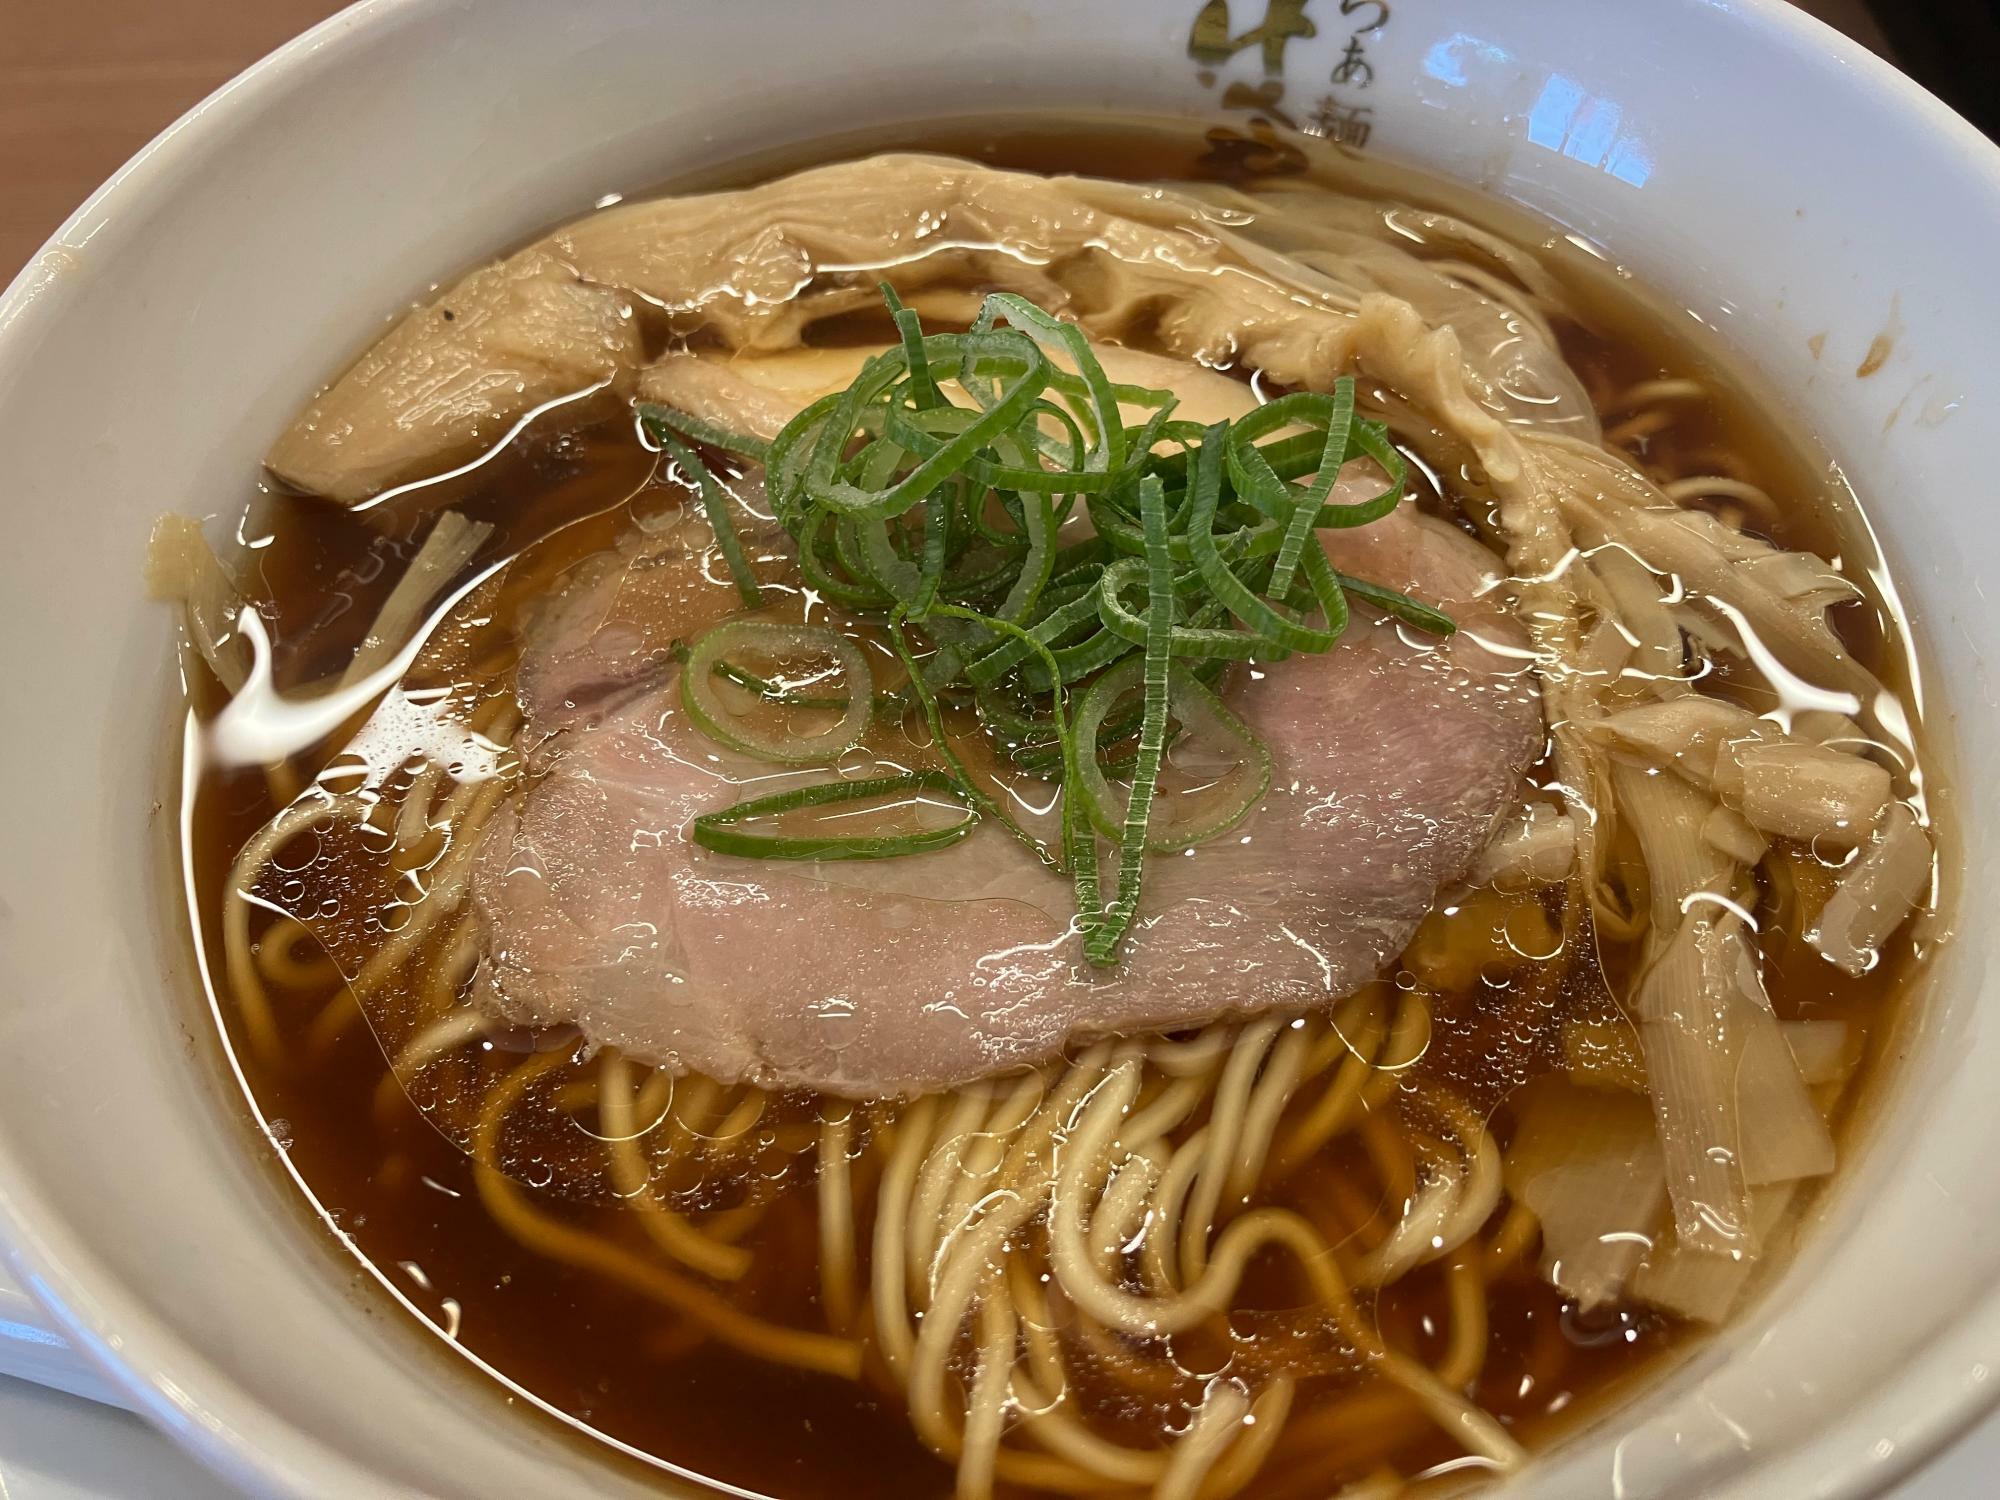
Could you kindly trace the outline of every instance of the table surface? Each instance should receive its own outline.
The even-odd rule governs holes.
[[[179,114],[264,53],[341,8],[341,0],[0,0],[0,280],[4,284],[89,192]],[[130,1414],[0,1375],[0,1496],[8,1500],[118,1500],[132,1496],[169,1500],[213,1494],[212,1484]],[[1994,1419],[1888,1500],[1947,1500],[1991,1494],[2000,1465],[2000,1418]],[[1809,8],[1872,45],[1879,39],[1859,0],[1813,0]],[[88,1375],[75,1383],[97,1389]]]

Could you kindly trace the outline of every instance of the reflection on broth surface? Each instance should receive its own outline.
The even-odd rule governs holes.
[[[1197,136],[1097,119],[976,123],[826,145],[821,161],[922,148],[983,165],[900,159],[660,211],[633,199],[448,287],[337,382],[273,451],[275,473],[219,564],[189,524],[162,523],[151,582],[184,607],[186,681],[202,733],[187,825],[196,921],[231,1048],[259,1112],[347,1244],[443,1335],[546,1409],[640,1457],[766,1495],[1419,1494],[1511,1468],[1753,1299],[1826,1180],[1930,939],[1905,919],[1939,903],[1907,648],[1852,497],[1612,265],[1515,212],[1406,173],[1329,157],[1283,183],[1203,181]],[[755,162],[676,192],[775,182],[790,161]]]

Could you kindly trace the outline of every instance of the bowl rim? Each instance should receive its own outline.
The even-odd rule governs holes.
[[[185,1343],[155,1319],[142,1300],[112,1276],[92,1248],[49,1214],[17,1162],[11,1142],[0,1136],[0,1254],[17,1280],[141,1417],[212,1473],[243,1494],[308,1497],[327,1492],[362,1494],[380,1489],[380,1476],[316,1440],[221,1371],[198,1347]],[[81,242],[129,202],[163,190],[181,164],[197,160],[221,139],[247,106],[278,100],[339,63],[344,44],[365,31],[387,34],[450,0],[355,0],[223,82],[155,135],[68,215],[0,293],[0,372],[15,358],[17,325],[41,294],[49,258]]]
[[[381,1478],[280,1416],[153,1317],[142,1300],[114,1278],[91,1247],[48,1213],[6,1139],[0,1136],[0,1257],[68,1337],[145,1419],[220,1478],[249,1494],[314,1495],[334,1486],[360,1494],[379,1487]],[[306,87],[362,34],[383,35],[453,6],[455,0],[356,0],[261,58],[211,92],[152,138],[65,218],[0,293],[0,371],[21,355],[16,328],[48,283],[48,262],[131,202],[165,191],[177,169],[217,145],[243,110]],[[1841,1418],[1898,1434],[1893,1454],[1874,1465],[1815,1470],[1813,1492],[1829,1500],[1858,1500],[1909,1476],[2000,1406],[2000,1381],[1963,1378],[1963,1372],[1990,1368],[2000,1352],[2000,1285],[1967,1307],[1955,1334],[1907,1359]],[[1716,11],[1800,56],[1834,68],[1881,106],[1909,118],[2000,200],[2000,148],[1935,96],[1876,54],[1785,0],[1676,0],[1683,9]],[[1927,1393],[1916,1412],[1893,1422],[1888,1415],[1918,1387]],[[1809,1455],[1824,1439],[1810,1435],[1793,1445],[1791,1456]]]

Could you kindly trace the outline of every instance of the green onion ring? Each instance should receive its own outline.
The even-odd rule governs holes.
[[[1268,748],[1218,696],[1189,671],[1177,666],[1170,683],[1170,714],[1181,725],[1180,742],[1207,735],[1232,742],[1242,750],[1238,769],[1210,799],[1217,804],[1194,820],[1164,831],[1149,831],[1145,847],[1151,852],[1178,852],[1213,839],[1237,826],[1258,805],[1270,785],[1272,762]],[[1074,731],[1085,746],[1096,744],[1103,723],[1118,701],[1140,685],[1141,661],[1134,657],[1093,682],[1078,704]],[[1092,754],[1079,760],[1084,807],[1092,825],[1108,837],[1116,837],[1123,824],[1126,801],[1110,783],[1103,762]]]
[[[1125,558],[1107,568],[1101,576],[1095,604],[1106,629],[1131,644],[1145,645],[1147,620],[1127,607],[1120,596],[1126,587],[1145,587],[1147,564],[1145,558]],[[1177,657],[1215,657],[1245,661],[1259,654],[1267,643],[1257,635],[1229,628],[1212,629],[1175,625],[1170,630],[1170,651]]]
[[[755,833],[740,826],[747,822],[805,808],[865,800],[904,791],[929,791],[964,801],[951,778],[934,772],[915,772],[886,777],[815,784],[751,800],[696,817],[690,828],[695,844],[718,853],[751,858],[801,861],[886,859],[944,848],[966,837],[980,820],[977,810],[965,804],[965,818],[940,828],[896,835],[788,835]]]
[[[1172,665],[1170,654],[1174,601],[1164,493],[1160,479],[1148,476],[1141,481],[1140,505],[1147,545],[1148,593],[1147,631],[1142,661],[1143,713],[1131,786],[1119,839],[1119,861],[1116,895],[1085,939],[1085,956],[1097,965],[1115,964],[1123,935],[1137,915],[1151,810],[1165,745]]]
[[[1354,377],[1279,397],[1236,420],[1203,427],[1179,415],[1173,393],[1114,383],[1081,328],[1007,292],[990,295],[965,333],[935,334],[885,285],[897,343],[866,361],[846,389],[815,400],[784,425],[764,456],[773,511],[797,544],[804,583],[832,604],[884,625],[911,684],[874,702],[875,717],[921,709],[944,763],[937,771],[980,822],[990,818],[1075,882],[1077,923],[1089,961],[1112,964],[1138,918],[1145,855],[1219,836],[1256,806],[1271,776],[1267,750],[1209,688],[1232,660],[1275,661],[1334,648],[1348,623],[1349,595],[1414,628],[1448,635],[1450,617],[1393,589],[1336,572],[1317,531],[1375,521],[1399,503],[1407,469],[1384,424],[1358,415]],[[732,723],[715,709],[705,722],[757,753],[818,758],[861,724],[855,701],[788,691],[724,661],[683,687],[692,704],[719,672],[761,694],[763,718]],[[1061,780],[1061,849],[1030,836],[967,770],[946,734],[942,705],[975,709],[1015,766]],[[1154,828],[1149,806],[1168,745],[1191,735],[1205,745],[1235,744],[1236,767],[1177,806],[1180,828]],[[806,746],[742,732],[812,702],[843,725]],[[1332,503],[1344,465],[1366,456],[1389,477],[1383,492],[1357,503]],[[645,429],[748,454],[737,436],[647,409]],[[1100,892],[1101,835],[1115,842],[1116,892]],[[1106,765],[1127,766],[1132,792],[1120,798]],[[922,630],[930,652],[919,661],[903,628]],[[1071,542],[1063,532],[1086,513],[1093,534]]]
[[[657,434],[663,450],[689,480],[693,482],[725,563],[746,605],[754,609],[763,603],[762,596],[754,571],[751,567],[729,509],[731,498],[717,478],[694,453],[664,429]]]
[[[689,440],[759,463],[768,459],[770,443],[753,436],[738,433],[701,419],[678,409],[653,403],[640,403],[637,408],[638,415],[649,436],[657,443],[665,431],[670,430]]]
[[[691,644],[681,678],[681,698],[684,709],[703,732],[728,748],[779,764],[828,763],[857,743],[868,729],[872,711],[872,676],[858,644],[826,627],[751,620],[733,620],[709,630]],[[848,690],[844,713],[831,729],[817,735],[779,739],[744,728],[724,706],[712,681],[716,669],[732,652],[746,650],[772,655],[814,654],[831,657],[840,665]]]

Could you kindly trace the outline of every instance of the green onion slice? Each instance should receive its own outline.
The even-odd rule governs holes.
[[[936,772],[913,772],[893,776],[815,784],[751,800],[697,817],[690,826],[694,843],[715,852],[742,857],[802,861],[827,860],[871,860],[904,856],[946,847],[966,837],[979,821],[979,813],[965,802],[952,778]],[[898,797],[905,802],[922,799],[925,795],[949,797],[960,805],[964,815],[955,822],[937,827],[890,834],[787,833],[750,826],[759,821],[812,808]]]
[[[872,679],[864,654],[855,642],[824,626],[737,619],[715,627],[691,643],[680,683],[683,707],[702,732],[731,749],[780,764],[828,763],[860,741],[869,726],[873,696]],[[794,733],[761,725],[731,711],[718,694],[715,678],[728,666],[747,673],[739,659],[747,655],[790,662],[808,660],[837,666],[847,691],[842,712],[833,726],[815,733]],[[791,708],[761,691],[762,702],[776,708]]]
[[[1343,591],[1367,602],[1394,618],[1424,632],[1446,638],[1456,633],[1456,622],[1442,610],[1422,602],[1399,590],[1339,572],[1334,575]]]
[[[1340,528],[1367,524],[1388,514],[1399,501],[1406,472],[1401,458],[1374,425],[1353,420],[1354,387],[1352,377],[1342,377],[1332,395],[1304,392],[1283,396],[1253,411],[1230,426],[1226,438],[1229,475],[1236,492],[1270,517],[1288,522],[1299,507],[1310,509],[1310,528]],[[1279,473],[1266,450],[1255,445],[1257,440],[1293,423],[1322,429],[1315,479],[1306,486],[1294,485]],[[1345,462],[1363,454],[1374,457],[1387,473],[1388,486],[1369,500],[1343,504],[1325,503]]]
[[[641,403],[637,409],[641,422],[657,444],[670,429],[686,439],[701,443],[718,450],[760,463],[768,457],[770,445],[762,439],[732,431],[674,408],[652,403]]]
[[[799,520],[794,535],[798,550],[801,575],[809,586],[824,597],[851,609],[864,610],[887,608],[893,601],[890,596],[871,581],[859,581],[846,571],[846,565],[838,555],[837,535],[842,528],[823,512],[812,512]]]
[[[792,691],[724,660],[716,663],[712,670],[717,677],[747,690],[772,703],[793,708],[844,711],[848,698],[800,694]],[[687,654],[682,651],[683,662]]]
[[[1267,746],[1191,670],[1177,666],[1170,682],[1169,715],[1179,727],[1170,759],[1228,759],[1231,765],[1200,791],[1172,797],[1172,817],[1164,821],[1156,816],[1149,823],[1145,847],[1151,852],[1177,852],[1207,842],[1234,828],[1258,805],[1270,785],[1272,761]],[[1084,692],[1077,709],[1074,732],[1086,747],[1102,742],[1102,727],[1120,701],[1141,686],[1142,662],[1135,657],[1099,678]],[[1104,761],[1088,754],[1079,762],[1084,808],[1093,826],[1108,837],[1118,837],[1127,813],[1127,796],[1111,784]]]
[[[964,824],[992,819],[1075,883],[1078,927],[1091,962],[1112,963],[1138,916],[1145,855],[1189,848],[1233,828],[1265,794],[1272,769],[1267,749],[1210,688],[1231,663],[1332,650],[1346,628],[1350,596],[1418,630],[1450,635],[1450,617],[1393,589],[1336,572],[1319,531],[1374,522],[1398,504],[1407,470],[1383,423],[1362,417],[1353,377],[1272,400],[1237,420],[1204,427],[1178,415],[1172,393],[1112,382],[1082,329],[1006,292],[990,296],[964,333],[925,333],[916,313],[883,287],[897,342],[866,361],[847,388],[810,402],[766,445],[665,409],[641,407],[644,431],[694,479],[746,601],[757,587],[728,518],[727,492],[693,448],[762,459],[773,513],[795,542],[804,585],[831,605],[883,627],[911,681],[894,693],[876,696],[860,648],[832,630],[744,620],[701,638],[681,683],[690,716],[721,743],[784,764],[828,762],[858,742],[873,716],[897,723],[920,709],[943,764],[921,774],[969,810]],[[1032,837],[971,772],[946,734],[946,715],[974,707],[1008,760],[1061,783],[1061,850]],[[763,857],[879,857],[904,845],[771,837],[763,815],[867,794],[819,788],[705,817],[706,834]],[[1355,503],[1333,503],[1344,464],[1370,458],[1388,478],[1381,492]],[[804,657],[847,680],[820,686],[790,670]],[[1100,874],[1104,838],[1115,844],[1116,892],[1100,892]],[[1163,763],[1177,794],[1153,815]],[[1088,540],[1064,536],[1079,511],[1090,517]],[[822,852],[837,842],[866,852]]]
[[[1148,573],[1147,627],[1140,676],[1143,687],[1143,712],[1131,787],[1119,837],[1120,855],[1116,895],[1085,939],[1085,954],[1094,964],[1107,965],[1117,962],[1120,941],[1137,914],[1150,817],[1166,736],[1171,668],[1170,656],[1174,598],[1163,485],[1157,477],[1148,476],[1141,481],[1140,505],[1145,536]]]
[[[749,563],[730,511],[731,497],[714,474],[692,451],[662,428],[656,433],[663,450],[672,458],[683,474],[694,483],[726,564],[746,605],[755,608],[763,602],[756,576]]]
[[[1347,614],[1344,598],[1323,550],[1315,540],[1304,547],[1300,559],[1307,584],[1326,622],[1320,627],[1308,626],[1281,607],[1262,598],[1228,566],[1217,547],[1213,526],[1219,496],[1221,451],[1225,438],[1225,423],[1211,428],[1196,457],[1189,531],[1196,568],[1216,599],[1250,630],[1283,650],[1316,653],[1331,649],[1345,629]]]
[[[1120,594],[1129,586],[1147,587],[1147,564],[1144,558],[1125,558],[1107,568],[1101,576],[1095,604],[1106,630],[1127,642],[1143,646],[1146,640],[1147,618],[1127,607]],[[1176,658],[1201,657],[1247,660],[1267,649],[1267,644],[1261,637],[1230,628],[1209,628],[1175,625],[1170,630],[1170,651]]]
[[[1058,871],[1068,873],[1073,881],[1077,929],[1089,943],[1102,919],[1095,840],[1077,797],[1063,795],[1060,804],[1060,859],[1051,862]],[[1080,773],[1081,756],[1078,739],[1066,709],[1067,696],[1047,645],[1031,637],[1013,622],[977,616],[958,607],[943,606],[944,613],[968,620],[979,618],[991,629],[1018,640],[1025,640],[1056,683],[1051,702],[1052,731],[1061,750],[1065,784],[1074,786]]]

